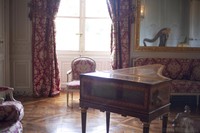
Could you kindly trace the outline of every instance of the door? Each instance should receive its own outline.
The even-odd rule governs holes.
[[[6,50],[5,47],[5,24],[4,26],[5,22],[5,15],[4,17],[5,9],[4,10],[5,5],[4,0],[0,0],[0,86],[5,85],[5,62],[6,62],[5,59]]]

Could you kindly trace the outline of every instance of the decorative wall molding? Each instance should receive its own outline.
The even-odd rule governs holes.
[[[5,80],[4,82],[5,79],[4,74],[5,76],[4,65],[5,67],[4,62],[4,61],[0,59],[0,85],[4,85]]]
[[[13,87],[15,88],[19,88],[24,89],[31,88],[31,62],[27,60],[23,60],[25,61],[13,61]]]
[[[5,56],[1,54],[0,55],[0,61],[3,61],[5,58]]]
[[[31,25],[30,21],[28,17],[29,9],[27,0],[22,0],[18,1],[14,0],[12,2],[12,37],[13,45],[16,44],[16,45],[19,44],[27,45],[31,43]]]
[[[30,58],[32,54],[31,53],[31,43],[29,44],[22,45],[24,44],[22,44],[16,45],[14,42],[13,45],[11,49],[12,56],[13,55],[23,55]],[[13,57],[16,58],[16,56]]]
[[[15,89],[14,94],[14,96],[32,96],[33,94],[33,92],[28,91],[30,92],[20,90],[20,91]]]
[[[31,23],[28,17],[29,11],[28,2],[31,0],[22,0],[18,1],[14,0],[11,0],[10,4],[11,23],[11,33],[10,40],[11,38],[10,45],[10,61],[11,67],[10,65],[11,71],[11,85],[15,90],[15,94],[18,95],[32,95],[32,90],[33,92],[32,85],[32,64],[31,59],[32,61],[31,44]]]
[[[0,42],[2,38],[3,40],[4,36],[4,9],[2,5],[4,5],[4,0],[0,0]]]
[[[28,96],[32,95],[33,91],[32,93],[32,79],[31,66],[31,62],[28,60],[16,60],[11,63],[12,65],[12,86],[15,90],[15,94],[18,95]]]

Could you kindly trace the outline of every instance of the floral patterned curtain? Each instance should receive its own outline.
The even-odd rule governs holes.
[[[32,21],[32,54],[33,76],[33,91],[35,96],[42,97],[54,96],[60,93],[60,83],[59,72],[56,54],[55,37],[55,26],[54,22],[55,16],[58,10],[60,0],[31,0],[30,5],[30,12],[29,16]]]
[[[129,67],[130,59],[130,40],[131,22],[131,0],[107,0],[108,9],[112,20],[111,35],[111,52],[113,61],[112,62],[112,67],[113,69],[117,69]]]

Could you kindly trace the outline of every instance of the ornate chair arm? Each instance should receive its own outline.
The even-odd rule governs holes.
[[[9,99],[12,101],[16,101],[13,96],[13,94],[14,88],[8,87],[0,87],[0,94],[4,95],[5,96],[9,96]],[[4,100],[4,98],[7,98],[5,97],[1,100]],[[2,101],[2,102],[3,102],[4,101]]]
[[[0,104],[2,104],[4,100],[4,98],[0,98]]]
[[[72,72],[72,70],[68,70],[70,71],[67,71],[67,82],[69,82],[69,78],[71,77],[69,77]]]

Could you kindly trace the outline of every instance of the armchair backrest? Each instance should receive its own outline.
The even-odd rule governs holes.
[[[72,80],[78,80],[80,79],[80,75],[81,73],[85,73],[94,72],[96,69],[96,62],[92,59],[88,57],[79,57],[75,59],[74,59],[71,64],[72,74]]]

